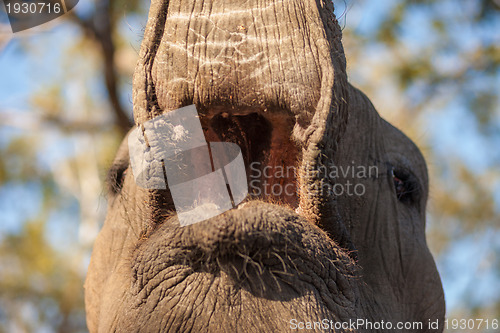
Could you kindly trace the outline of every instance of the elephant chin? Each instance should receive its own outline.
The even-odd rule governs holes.
[[[143,320],[152,314],[166,317],[165,321],[158,321],[158,331],[186,330],[197,331],[191,327],[208,327],[213,321],[219,323],[222,332],[236,331],[234,325],[256,326],[261,329],[280,331],[288,327],[291,320],[307,320],[329,318],[338,321],[346,320],[355,315],[354,311],[357,294],[355,264],[351,258],[341,249],[320,229],[299,216],[288,208],[254,200],[211,219],[185,227],[179,227],[175,217],[171,217],[150,235],[143,238],[131,254],[132,275],[128,283],[131,288],[117,309],[115,320],[116,325],[132,325],[136,322],[130,318]],[[275,318],[271,320],[257,319],[258,313]]]

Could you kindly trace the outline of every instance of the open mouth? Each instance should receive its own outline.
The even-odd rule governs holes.
[[[208,142],[231,142],[237,144],[241,149],[246,168],[249,194],[253,197],[268,201],[286,204],[295,209],[299,205],[297,186],[297,165],[300,159],[300,147],[290,138],[295,122],[295,117],[289,112],[283,108],[237,107],[216,105],[199,109],[200,118],[205,137]]]
[[[335,202],[324,199],[331,194],[322,181],[326,171],[317,169],[316,157],[324,158],[320,151],[304,151],[303,146],[295,141],[293,134],[297,127],[296,117],[286,109],[277,107],[240,106],[229,103],[215,105],[202,106],[197,109],[192,105],[169,112],[152,119],[136,129],[129,136],[129,150],[133,169],[139,167],[139,172],[133,174],[140,187],[143,182],[148,188],[159,190],[152,192],[152,200],[158,208],[154,220],[161,219],[174,205],[181,227],[214,217],[234,208],[248,196],[273,204],[284,204],[301,216],[324,230],[343,248],[354,250],[348,231],[339,214],[333,214]],[[221,146],[232,146],[237,148],[238,163],[230,152],[223,154],[217,149]]]

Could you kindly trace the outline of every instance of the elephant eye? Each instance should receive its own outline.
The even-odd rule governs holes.
[[[127,173],[128,167],[128,161],[126,162],[120,163],[112,165],[108,173],[107,178],[108,192],[116,194],[120,192],[123,186],[124,179]]]
[[[412,203],[417,201],[420,193],[418,182],[415,176],[411,173],[405,170],[403,170],[392,168],[392,177],[395,190],[396,194],[398,200],[404,203]]]

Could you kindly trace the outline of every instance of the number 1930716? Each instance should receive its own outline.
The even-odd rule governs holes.
[[[497,331],[499,327],[499,323],[498,319],[445,319],[445,329],[450,330],[448,329],[455,330],[477,330],[481,329],[492,330]]]
[[[51,14],[53,13],[58,14],[62,11],[66,12],[64,5],[64,0],[63,0],[62,4],[58,2],[47,2],[49,3],[41,2],[30,2],[32,3],[24,2],[20,2],[6,3],[5,6],[8,14]]]

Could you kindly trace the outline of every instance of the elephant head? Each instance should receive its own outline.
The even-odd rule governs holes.
[[[109,173],[108,215],[95,244],[85,286],[87,321],[90,332],[180,331],[249,332],[275,332],[304,327],[319,331],[443,331],[444,297],[439,275],[425,240],[425,213],[428,190],[428,179],[425,161],[418,149],[405,135],[380,117],[366,96],[348,83],[341,30],[333,13],[333,2],[320,0],[153,0],[133,82],[135,123],[139,128],[149,120],[195,103],[207,141],[235,142],[241,147],[253,196],[236,208],[196,224],[180,227],[169,189],[144,189],[137,185],[130,167],[127,138],[120,148]],[[287,187],[288,191],[276,193],[271,189]]]

